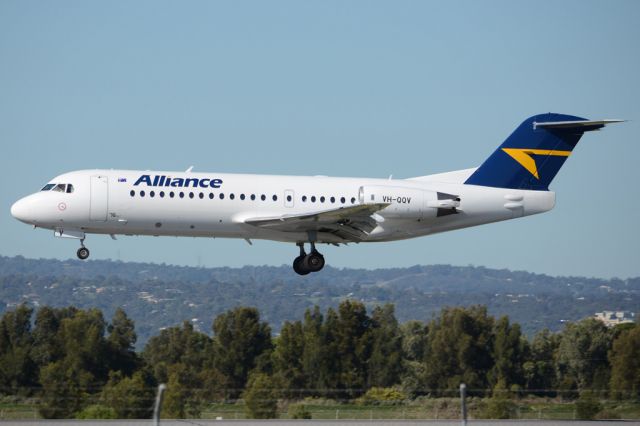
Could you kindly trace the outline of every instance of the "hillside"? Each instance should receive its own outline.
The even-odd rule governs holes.
[[[294,274],[289,266],[274,267],[266,266],[235,268],[201,268],[125,262],[28,259],[17,257],[0,257],[0,313],[24,302],[34,306],[50,305],[58,307],[71,305],[100,308],[109,316],[120,306],[135,320],[139,347],[159,329],[187,320],[192,321],[201,331],[210,332],[212,318],[230,308],[239,305],[256,306],[264,319],[277,331],[284,321],[302,318],[305,309],[318,304],[323,311],[345,298],[354,298],[370,306],[385,303],[394,303],[399,321],[412,319],[427,320],[444,306],[486,305],[493,316],[508,315],[512,320],[521,324],[525,333],[532,334],[544,328],[559,330],[566,321],[578,320],[602,310],[640,310],[640,278],[607,280],[579,277],[554,277],[527,272],[441,265],[371,270],[325,268],[322,273],[302,278]]]

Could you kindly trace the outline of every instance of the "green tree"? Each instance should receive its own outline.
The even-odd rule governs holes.
[[[214,367],[227,377],[230,388],[229,396],[234,397],[238,395],[246,385],[248,374],[258,363],[261,354],[269,354],[272,349],[271,332],[269,325],[265,322],[261,322],[258,310],[254,308],[244,307],[239,307],[217,316],[213,322],[214,340]]]
[[[66,318],[73,318],[79,310],[75,307],[59,308],[53,308],[45,306],[37,311],[32,335],[33,339],[32,356],[37,365],[41,367],[58,360],[64,357],[64,350],[63,343],[59,338],[58,334],[61,322]]]
[[[425,366],[423,360],[425,356],[428,336],[428,330],[425,324],[419,321],[412,320],[404,323],[400,326],[400,330],[402,341],[402,362],[401,385],[403,391],[412,397],[424,394],[425,370]]]
[[[252,374],[243,395],[248,417],[258,419],[272,419],[277,418],[277,408],[278,396],[277,387],[270,376],[259,372]]]
[[[526,342],[521,333],[519,324],[510,324],[508,316],[504,316],[495,323],[492,355],[494,363],[489,373],[489,384],[494,388],[498,387],[504,390],[509,390],[516,386],[520,386],[524,385],[524,376],[522,368],[524,361],[526,348],[525,344]]]
[[[42,385],[42,393],[40,400],[39,412],[44,418],[51,419],[60,419],[72,417],[86,406],[95,377],[83,369],[77,370],[68,361],[61,360],[50,363],[40,369],[40,381]]]
[[[303,324],[303,343],[302,366],[306,384],[307,394],[314,396],[327,396],[322,390],[336,389],[338,380],[335,329],[337,322],[337,315],[333,309],[329,309],[325,323],[325,319],[317,305],[312,309],[306,309]]]
[[[339,376],[338,389],[343,389],[349,398],[357,397],[366,391],[367,378],[368,374],[367,363],[370,357],[372,345],[371,332],[371,320],[367,314],[365,306],[361,302],[346,300],[340,303],[338,310],[338,317],[335,332],[336,351]]]
[[[163,329],[160,334],[149,339],[143,351],[142,356],[147,365],[151,367],[154,376],[159,383],[166,383],[169,379],[168,369],[175,364],[182,363],[196,372],[203,370],[211,360],[211,339],[205,334],[195,331],[192,324],[186,321],[182,325]]]
[[[302,324],[299,320],[293,323],[286,321],[282,327],[273,352],[273,362],[275,374],[279,377],[279,381],[283,384],[283,388],[287,390],[287,396],[299,398],[304,395],[303,391],[306,386],[306,380],[303,367],[304,339],[304,334]]]
[[[109,376],[109,380],[103,388],[101,394],[100,398],[104,406],[112,410],[117,416],[113,418],[128,419],[139,419],[150,418],[152,413],[155,396],[155,383],[150,375],[141,370],[136,372],[130,377],[125,376],[121,371],[112,371]]]
[[[20,305],[15,310],[5,312],[0,319],[0,384],[1,392],[10,392],[14,394],[25,391],[36,384],[36,365],[32,359],[30,352],[32,347],[31,320],[33,310],[25,305]]]
[[[424,358],[426,351],[428,335],[428,328],[422,321],[410,320],[400,325],[400,331],[402,339],[402,351],[404,360],[413,361],[420,361]]]
[[[46,418],[67,418],[82,410],[87,404],[90,397],[98,392],[102,384],[107,381],[108,367],[108,356],[107,345],[104,335],[106,325],[101,312],[95,308],[90,310],[78,310],[74,316],[62,319],[56,336],[60,343],[63,356],[59,360],[52,362],[41,368],[40,373],[40,381],[43,387],[41,413]]]
[[[138,363],[137,356],[135,352],[135,343],[137,339],[134,323],[121,308],[117,308],[111,321],[111,323],[107,328],[109,334],[107,340],[111,354],[110,368],[117,371],[121,371],[130,376],[136,368]]]
[[[573,387],[579,390],[604,390],[608,388],[610,370],[607,355],[612,343],[612,335],[610,330],[600,321],[590,318],[576,323],[569,323],[562,333],[558,353],[557,366],[562,388],[569,389]]]
[[[458,307],[452,308],[446,308],[441,311],[439,318],[432,320],[429,324],[429,333],[425,363],[425,375],[426,387],[436,394],[442,394],[443,390],[456,391],[461,383],[465,383],[468,389],[486,389],[488,385],[487,375],[493,364],[492,350],[493,346],[493,331],[494,319],[488,316],[486,308],[480,305],[467,308]]]
[[[195,418],[199,416],[203,405],[203,401],[200,397],[199,393],[201,383],[197,373],[192,369],[181,363],[177,363],[170,366],[167,371],[169,375],[168,379],[166,392],[163,405],[163,412],[165,417],[172,418]]]
[[[640,324],[624,331],[613,341],[612,348],[608,355],[611,366],[611,372],[610,387],[612,395],[617,398],[625,398],[636,399],[640,397]]]
[[[395,385],[400,382],[400,376],[402,372],[402,337],[392,304],[386,304],[375,308],[372,313],[371,320],[372,327],[370,332],[372,337],[372,346],[367,368],[368,372],[367,388],[374,387],[379,387],[383,388]]]
[[[535,335],[529,347],[529,353],[527,359],[523,364],[523,371],[526,389],[539,395],[547,395],[554,396],[552,390],[557,388],[556,364],[558,348],[560,343],[560,335],[557,333],[552,333],[549,329],[544,329]]]

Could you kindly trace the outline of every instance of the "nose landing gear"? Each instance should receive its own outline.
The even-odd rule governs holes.
[[[310,242],[311,250],[309,254],[306,253],[304,249],[304,243],[297,243],[300,249],[300,255],[293,260],[293,268],[296,273],[300,275],[306,275],[312,272],[318,272],[324,267],[325,263],[323,255],[316,250],[314,242]]]
[[[90,253],[89,249],[84,246],[84,239],[82,239],[81,242],[81,246],[77,251],[77,257],[81,260],[85,260],[89,257]]]

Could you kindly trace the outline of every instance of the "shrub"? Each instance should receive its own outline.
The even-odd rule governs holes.
[[[592,392],[585,391],[580,394],[580,398],[576,402],[576,415],[578,419],[583,420],[593,420],[596,416],[603,408],[599,401],[595,397]]]
[[[510,419],[515,411],[516,409],[516,404],[512,401],[508,399],[500,397],[493,397],[489,398],[484,409],[482,413],[482,417],[488,419]]]
[[[407,399],[407,396],[399,390],[395,388],[387,388],[373,387],[366,392],[363,396],[357,399],[356,403],[363,405],[393,405],[398,404]]]
[[[76,419],[116,419],[118,418],[115,411],[112,408],[101,405],[89,405],[81,411],[76,414]]]
[[[294,404],[289,406],[289,410],[288,411],[290,419],[312,419],[312,415],[311,414],[306,408],[303,404]]]

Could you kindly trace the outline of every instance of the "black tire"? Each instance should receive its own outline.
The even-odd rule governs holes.
[[[293,268],[296,273],[303,276],[309,274],[311,271],[306,268],[305,267],[304,262],[305,256],[299,256],[293,260]]]
[[[77,257],[81,260],[85,260],[89,257],[90,253],[88,249],[85,247],[81,247],[77,252]]]
[[[311,272],[318,272],[324,267],[325,263],[324,257],[318,252],[316,251],[310,253],[305,257],[303,265],[305,269],[309,270]]]

